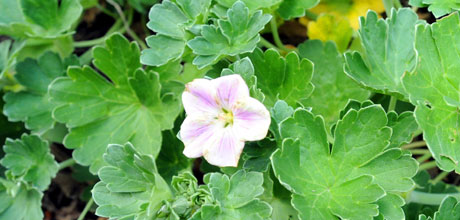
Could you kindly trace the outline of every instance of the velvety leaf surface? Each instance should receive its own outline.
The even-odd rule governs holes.
[[[458,0],[420,0],[424,5],[428,5],[428,10],[431,12],[438,18],[445,15],[450,13],[456,10],[460,10],[460,1]]]
[[[444,199],[438,211],[435,213],[434,218],[428,217],[428,218],[424,215],[419,215],[419,220],[445,220],[460,219],[460,203],[458,203],[456,198],[451,196],[449,196]]]
[[[293,18],[300,17],[304,16],[306,10],[312,8],[318,4],[320,0],[284,0],[281,4],[278,10],[278,11],[282,18],[286,19],[284,20],[289,20]]]
[[[28,129],[38,133],[42,133],[54,127],[55,122],[52,116],[52,110],[56,107],[56,103],[49,101],[48,87],[55,78],[65,75],[68,66],[73,65],[79,65],[78,59],[74,56],[68,58],[63,61],[56,53],[47,52],[38,59],[27,59],[17,64],[15,78],[24,89],[19,92],[8,92],[3,98],[5,101],[3,112],[8,117],[10,121],[23,121]]]
[[[246,220],[258,220],[267,219],[270,217],[272,210],[268,204],[257,199],[263,192],[264,190],[262,186],[263,182],[263,177],[262,173],[254,172],[247,172],[240,170],[229,178],[227,175],[217,173],[213,173],[205,175],[204,180],[210,191],[213,199],[217,202],[215,205],[211,204],[206,204],[202,206],[200,211],[195,214],[192,218],[194,220],[204,220],[208,219],[223,220],[237,219]]]
[[[252,13],[253,12],[260,9],[268,9],[272,7],[275,7],[284,0],[241,0],[249,9]],[[226,8],[231,8],[235,2],[240,1],[238,0],[217,0],[216,2],[220,5],[224,6]]]
[[[94,56],[94,65],[106,75],[107,79],[90,67],[86,66],[82,68],[70,68],[66,77],[59,78],[51,84],[49,90],[52,100],[61,104],[52,112],[55,119],[71,128],[64,141],[65,146],[74,150],[72,155],[81,165],[91,165],[91,172],[96,173],[103,164],[102,155],[105,151],[108,144],[122,144],[130,141],[140,153],[155,156],[159,153],[161,145],[161,130],[171,129],[175,119],[181,110],[180,103],[177,97],[172,92],[163,93],[157,72],[142,70],[139,60],[139,47],[134,43],[130,43],[120,35],[114,35],[106,41],[106,47],[97,47],[93,50]]]
[[[270,49],[264,52],[260,49],[256,49],[254,52],[247,55],[251,60],[255,70],[255,74],[257,77],[257,87],[261,89],[265,96],[264,104],[268,106],[273,106],[277,100],[284,100],[290,105],[294,107],[306,100],[313,91],[314,87],[311,82],[313,71],[313,66],[312,62],[306,59],[300,59],[298,55],[294,52],[287,54],[286,57],[281,56],[276,50]]]
[[[415,28],[417,20],[417,16],[412,10],[405,8],[397,11],[393,9],[390,18],[385,20],[379,19],[377,13],[369,11],[366,18],[360,17],[360,26],[359,33],[364,49],[364,53],[354,52],[349,52],[345,54],[346,64],[345,69],[347,74],[359,83],[376,91],[387,94],[396,94],[407,98],[407,95],[402,84],[401,78],[406,71],[410,71],[414,69],[416,63],[414,46]]]
[[[11,220],[9,219],[20,220],[42,220],[44,216],[41,209],[41,202],[43,195],[41,192],[33,188],[29,189],[28,190],[24,184],[20,184],[14,196],[10,194],[2,183],[3,182],[0,178],[0,219]]]
[[[416,47],[419,61],[416,70],[412,73],[407,73],[403,80],[406,89],[410,96],[410,101],[416,106],[415,113],[416,120],[424,132],[424,138],[440,168],[447,171],[453,170],[460,171],[459,163],[460,157],[460,134],[459,130],[460,116],[459,110],[460,92],[460,48],[460,19],[458,13],[455,13],[438,21],[431,25],[422,25],[418,26],[416,39]]]
[[[65,34],[69,31],[73,23],[77,21],[83,10],[80,1],[72,0],[63,0],[59,2],[58,0],[0,0],[0,34],[18,37],[56,38]]]
[[[157,172],[153,157],[139,154],[131,144],[128,143],[124,145],[110,145],[104,155],[104,160],[109,164],[101,169],[98,174],[101,180],[94,187],[92,191],[94,200],[99,206],[96,211],[97,216],[109,217],[112,219],[151,219],[155,216],[163,201],[168,199],[172,196],[168,185]]]
[[[390,215],[401,212],[401,199],[383,200],[385,195],[393,193],[396,197],[398,192],[405,192],[411,189],[414,185],[411,179],[417,171],[417,162],[409,155],[405,154],[399,149],[387,149],[391,135],[391,128],[386,126],[388,122],[385,112],[380,106],[371,105],[357,111],[351,108],[337,124],[335,130],[335,138],[331,151],[328,142],[323,119],[305,110],[300,109],[296,111],[293,117],[286,120],[281,124],[281,136],[285,139],[281,148],[272,155],[272,164],[276,175],[282,184],[293,193],[292,203],[298,211],[301,219],[371,219],[379,214]],[[380,210],[377,203],[389,203],[384,210]]]
[[[311,40],[299,45],[299,53],[301,57],[306,58],[312,61],[314,65],[314,72],[312,82],[315,88],[313,92],[309,98],[303,102],[305,106],[312,107],[312,112],[323,116],[328,127],[337,120],[339,111],[344,108],[350,99],[361,101],[363,101],[369,97],[370,92],[362,88],[355,82],[346,75],[343,69],[344,59],[341,53],[340,54],[333,42],[323,43],[317,40]]]
[[[172,1],[166,0],[159,4],[155,4],[151,9],[149,15],[150,20],[146,26],[157,34],[146,38],[147,43],[150,48],[142,51],[141,62],[146,65],[159,66],[167,63],[168,61],[180,58],[183,54],[186,48],[186,42],[192,38],[191,31],[195,24],[202,24],[206,21],[208,11],[212,0],[193,0],[195,1],[182,0]]]
[[[21,139],[11,140],[13,139],[7,139],[3,149],[6,155],[0,160],[0,164],[7,168],[7,176],[12,176],[14,179],[23,180],[42,191],[48,188],[48,186],[51,182],[51,179],[55,177],[57,172],[58,172],[59,166],[50,152],[49,145],[47,141],[42,140],[39,136],[23,134]]]
[[[202,68],[215,63],[223,56],[235,56],[242,53],[251,52],[255,49],[260,39],[259,33],[271,19],[271,15],[263,14],[260,10],[250,14],[248,9],[243,2],[237,1],[227,12],[227,19],[218,19],[216,23],[212,25],[203,25],[201,31],[201,36],[196,37],[188,42],[188,46],[192,49],[194,54],[199,55],[193,60],[193,64]]]

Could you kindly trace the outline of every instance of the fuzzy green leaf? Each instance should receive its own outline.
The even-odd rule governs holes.
[[[445,15],[450,13],[456,10],[459,11],[460,9],[460,0],[421,0],[421,1],[424,5],[428,5],[428,10],[431,12],[438,18]]]
[[[260,9],[266,9],[270,8],[275,7],[280,4],[283,0],[240,0],[247,6],[251,12],[253,12]],[[235,2],[239,1],[237,0],[217,0],[216,2],[220,5],[224,6],[226,8],[231,8]]]
[[[4,159],[0,160],[0,164],[7,168],[7,176],[11,176],[15,179],[23,180],[43,191],[48,188],[49,184],[51,183],[51,179],[55,177],[57,172],[58,172],[59,166],[50,151],[48,142],[43,140],[38,136],[34,135],[28,135],[24,134],[20,139],[15,140],[7,139],[3,149],[5,153]]]
[[[193,63],[201,68],[203,68],[216,62],[224,56],[235,56],[242,53],[251,52],[255,49],[260,39],[259,33],[270,20],[272,15],[264,14],[260,10],[250,14],[248,9],[243,2],[237,1],[227,12],[227,19],[218,19],[215,25],[204,25],[201,30],[201,35],[189,41],[188,45],[193,51],[193,53],[199,55],[194,59]]]
[[[449,196],[444,199],[441,204],[439,209],[440,210],[435,213],[434,218],[428,217],[428,218],[424,215],[419,215],[419,220],[447,220],[460,219],[460,204],[455,197]]]
[[[134,43],[129,43],[122,35],[115,34],[106,41],[106,47],[97,47],[93,50],[94,56],[94,65],[108,77],[110,82],[90,67],[86,66],[82,68],[69,68],[68,77],[59,78],[51,84],[49,90],[52,100],[61,104],[52,112],[55,119],[71,128],[64,141],[65,146],[74,150],[73,156],[81,165],[91,165],[91,172],[96,173],[103,164],[102,156],[106,149],[108,144],[121,144],[131,141],[140,153],[155,156],[159,153],[161,145],[161,130],[171,129],[175,119],[181,110],[180,101],[174,93],[163,93],[158,74],[153,71],[142,71],[139,59],[139,47]]]
[[[416,64],[414,44],[415,31],[415,27],[418,17],[412,10],[405,8],[397,11],[393,9],[390,18],[385,20],[379,19],[377,13],[369,11],[366,18],[360,17],[360,25],[359,34],[364,50],[363,54],[356,52],[349,52],[345,54],[346,62],[345,70],[347,74],[359,83],[376,91],[386,94],[398,95],[407,98],[407,94],[404,89],[401,78],[405,72],[413,70]]]
[[[284,0],[281,4],[278,10],[278,11],[282,18],[286,19],[284,20],[289,20],[293,18],[300,17],[304,16],[306,10],[312,8],[317,5],[320,1],[318,0]]]
[[[391,128],[386,126],[388,122],[385,111],[379,106],[373,105],[357,110],[351,109],[337,124],[335,130],[335,139],[331,150],[327,139],[327,135],[323,119],[305,110],[300,109],[296,111],[293,117],[286,120],[281,124],[281,136],[285,139],[281,148],[272,155],[272,164],[276,175],[280,182],[293,193],[292,203],[298,211],[301,219],[371,219],[379,214],[401,212],[401,200],[397,200],[385,210],[379,210],[378,204],[386,194],[410,191],[414,184],[411,178],[417,171],[417,162],[409,155],[405,154],[399,149],[387,149],[391,135]]]
[[[300,59],[298,55],[294,52],[289,53],[286,57],[281,56],[276,50],[270,49],[264,52],[257,48],[254,52],[248,55],[254,65],[255,73],[257,77],[257,87],[261,89],[265,96],[264,103],[269,106],[273,106],[277,100],[284,100],[290,105],[295,107],[299,103],[303,103],[310,95],[313,91],[314,87],[311,81],[313,73],[313,63],[306,59]]]
[[[41,209],[41,202],[43,195],[41,192],[33,188],[29,189],[28,190],[24,184],[19,184],[17,191],[12,195],[8,192],[2,182],[6,183],[0,179],[0,219],[9,220],[42,220],[44,216]]]
[[[363,101],[368,98],[370,94],[367,90],[363,89],[346,75],[343,69],[344,59],[337,49],[333,42],[322,43],[320,40],[311,40],[299,45],[299,52],[301,57],[311,60],[314,64],[314,72],[312,82],[315,87],[315,89],[310,97],[302,103],[306,106],[312,107],[312,112],[323,116],[328,127],[338,119],[338,112],[345,107],[349,99]],[[326,102],[323,100],[329,100]]]
[[[419,61],[416,70],[412,73],[408,73],[403,79],[404,85],[409,95],[410,101],[416,106],[415,113],[416,120],[424,132],[424,138],[440,168],[447,171],[455,170],[460,173],[460,134],[459,129],[460,117],[459,106],[454,104],[460,101],[460,60],[460,21],[459,14],[455,13],[431,25],[422,25],[418,26],[416,38],[416,47]]]
[[[99,206],[96,211],[97,216],[108,217],[115,219],[152,219],[161,206],[163,201],[172,197],[171,193],[167,184],[157,172],[153,157],[139,154],[131,144],[129,143],[123,145],[111,145],[107,148],[107,152],[104,156],[104,159],[108,165],[99,170],[99,175],[101,181],[95,185],[92,191],[94,200]]]
[[[262,186],[263,182],[263,177],[262,173],[252,172],[247,172],[240,170],[229,178],[227,175],[217,173],[213,173],[205,175],[204,180],[205,184],[207,185],[216,204],[206,204],[202,206],[201,210],[192,217],[193,220],[204,220],[208,219],[223,220],[235,219],[246,220],[260,220],[267,219],[270,217],[272,210],[268,204],[257,199],[263,192],[264,190]]]
[[[79,18],[83,10],[80,1],[72,0],[64,0],[60,1],[56,0],[0,0],[0,34],[3,34],[16,37],[55,38],[67,34],[72,26]]]
[[[24,121],[27,128],[35,132],[42,133],[54,127],[55,123],[52,117],[52,110],[57,105],[49,100],[48,87],[54,79],[65,75],[68,66],[73,65],[79,65],[78,59],[74,56],[63,60],[55,53],[47,52],[37,60],[27,59],[17,64],[16,69],[17,73],[13,76],[24,89],[18,93],[10,92],[4,96],[5,104],[3,112],[8,117],[10,121]]]
[[[196,0],[192,1],[184,0],[179,0],[172,2],[168,0],[164,0],[161,4],[157,4],[152,7],[149,14],[149,20],[147,27],[158,34],[149,37],[145,40],[150,48],[142,51],[141,62],[146,65],[159,66],[167,63],[168,61],[178,59],[183,55],[186,48],[186,42],[192,38],[191,30],[195,24],[204,23],[203,16],[208,14],[208,11],[212,0]]]

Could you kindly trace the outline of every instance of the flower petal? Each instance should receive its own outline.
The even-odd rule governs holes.
[[[215,86],[217,90],[217,97],[221,105],[226,109],[230,110],[235,103],[239,100],[249,98],[249,91],[248,87],[245,82],[240,75],[234,74],[220,77],[216,79],[212,80],[212,82]]]
[[[215,133],[223,129],[223,125],[219,125],[219,122],[209,118],[205,116],[188,116],[181,125],[180,136],[182,141],[185,147],[183,151],[184,155],[190,158],[196,158],[202,156],[203,149],[207,146],[211,146],[215,145],[216,139]]]
[[[209,114],[216,115],[221,108],[216,100],[216,90],[214,85],[211,80],[201,79],[196,79],[186,85],[186,88],[182,95],[182,101],[187,115],[202,114]]]
[[[253,141],[260,140],[266,137],[271,121],[270,115],[268,111],[264,105],[256,99],[252,98],[248,98],[238,103],[232,108],[234,118],[233,121],[233,127],[234,131],[242,140],[247,141]]]
[[[244,147],[244,141],[241,141],[231,128],[225,128],[224,131],[220,130],[220,132],[215,134],[216,137],[214,145],[208,145],[204,147],[203,152],[204,157],[210,164],[221,167],[237,167],[240,156]]]

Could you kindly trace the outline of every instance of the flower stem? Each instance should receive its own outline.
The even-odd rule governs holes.
[[[428,153],[424,155],[419,157],[418,159],[417,157],[417,161],[420,163],[421,163],[432,157],[431,153]]]
[[[289,52],[293,50],[291,50],[285,47],[281,40],[279,36],[277,22],[275,17],[273,17],[270,22],[271,29],[274,41],[276,46],[280,49],[286,52]]]
[[[83,220],[85,216],[90,209],[94,201],[93,198],[91,198],[86,205],[80,215],[77,220]]]
[[[279,51],[279,48],[278,48],[274,45],[265,39],[261,37],[260,40],[260,44],[268,49],[271,48],[275,49]]]
[[[146,44],[139,38],[135,32],[130,29],[130,22],[127,21],[125,16],[122,9],[121,9],[120,5],[112,0],[107,0],[107,2],[113,6],[116,10],[120,17],[123,22],[126,32],[137,42],[138,42],[142,49],[146,49],[148,48]],[[131,17],[132,15],[132,9],[131,7],[130,11]]]
[[[393,111],[394,111],[398,100],[396,97],[392,96],[391,97],[389,102],[388,111],[388,112]]]
[[[385,10],[387,17],[390,17],[391,13],[391,10],[393,6],[393,0],[383,0],[383,2]]]
[[[99,38],[85,41],[81,41],[75,42],[73,43],[74,47],[91,47],[100,44],[102,44],[112,33],[117,32],[123,33],[124,31],[125,30],[120,27],[122,21],[121,20],[117,20],[107,32],[104,36]]]
[[[423,170],[427,170],[433,168],[437,166],[435,161],[432,161],[424,163],[419,166],[419,171]]]
[[[413,149],[409,151],[413,154],[423,155],[430,154],[430,151],[425,149]]]
[[[396,9],[398,9],[402,7],[402,5],[400,1],[401,0],[393,0],[393,4]]]
[[[74,165],[76,162],[73,158],[69,158],[71,159],[68,159],[60,163],[59,164],[59,170],[61,170],[70,166]]]
[[[408,203],[416,203],[428,205],[440,205],[444,198],[448,196],[452,196],[456,198],[458,201],[460,198],[460,193],[429,193],[417,191],[413,191],[408,194],[406,201]]]
[[[305,17],[306,17],[311,20],[316,21],[319,16],[315,13],[312,12],[308,10],[305,12]]]
[[[424,141],[415,141],[417,142],[413,142],[409,144],[405,145],[400,148],[405,149],[407,149],[405,150],[409,149],[421,147],[426,146],[426,142]]]
[[[432,184],[434,185],[443,179],[450,174],[449,173],[449,172],[444,171],[442,172],[432,180]]]

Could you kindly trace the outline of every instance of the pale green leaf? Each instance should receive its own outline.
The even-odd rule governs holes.
[[[311,82],[313,71],[313,63],[306,59],[300,59],[298,55],[294,52],[287,54],[286,57],[281,56],[276,50],[270,49],[264,52],[257,48],[254,52],[248,55],[254,65],[255,73],[257,77],[257,87],[261,89],[265,96],[264,104],[268,106],[272,106],[279,100],[283,100],[291,106],[296,107],[299,103],[303,103],[310,95],[313,91],[314,87]]]
[[[273,8],[279,5],[282,1],[283,0],[241,0],[249,9],[252,13],[253,12],[260,9],[268,9]],[[237,0],[217,0],[216,2],[226,8],[231,8],[235,2],[239,1]]]
[[[235,56],[242,53],[251,52],[255,49],[260,39],[259,33],[270,20],[272,15],[264,14],[260,10],[250,14],[248,9],[243,2],[237,1],[227,12],[227,19],[218,19],[215,25],[204,25],[201,30],[201,36],[196,37],[188,42],[188,46],[192,49],[194,54],[199,55],[194,59],[193,63],[201,68],[214,64],[221,58],[225,56]]]
[[[191,31],[195,24],[202,24],[208,13],[209,8],[211,4],[211,0],[196,0],[192,1],[186,0],[180,0],[174,1],[164,0],[161,4],[157,4],[152,7],[149,14],[149,21],[146,26],[157,34],[146,38],[146,42],[150,48],[142,51],[141,62],[142,64],[154,66],[159,66],[167,63],[168,61],[178,59],[183,55],[186,48],[186,42],[195,36],[191,32]]]
[[[44,216],[41,209],[41,200],[43,196],[41,192],[34,188],[28,189],[24,184],[20,184],[18,190],[14,196],[10,194],[6,191],[5,187],[0,178],[0,219],[9,220],[42,220]]]
[[[312,112],[323,116],[327,127],[330,127],[338,118],[339,111],[344,108],[350,99],[361,101],[363,101],[369,97],[370,92],[362,88],[355,82],[346,75],[343,69],[344,59],[341,53],[340,54],[333,42],[323,43],[317,40],[312,40],[299,45],[299,52],[301,57],[306,58],[312,61],[314,65],[314,72],[312,80],[315,89],[310,97],[301,103],[308,107],[312,107]]]
[[[272,164],[276,175],[280,182],[293,193],[292,203],[298,211],[301,219],[371,219],[379,214],[379,208],[377,204],[388,193],[408,192],[414,185],[411,179],[417,171],[417,162],[409,155],[405,154],[399,149],[387,149],[391,135],[391,128],[386,126],[388,122],[385,111],[379,106],[371,105],[358,111],[351,108],[337,124],[335,130],[335,140],[330,149],[323,119],[305,110],[300,109],[295,112],[294,116],[281,123],[281,135],[285,139],[281,148],[272,155]],[[399,205],[388,206],[381,213],[388,214],[401,213]]]
[[[54,38],[67,34],[68,34],[73,25],[79,18],[84,8],[80,5],[80,1],[72,0],[64,0],[60,1],[56,0],[0,0],[0,34],[3,34],[16,37]]]
[[[360,26],[359,33],[364,49],[364,53],[354,52],[345,53],[346,63],[345,69],[347,74],[359,83],[367,87],[382,93],[396,95],[407,98],[407,94],[404,89],[401,78],[405,72],[413,70],[416,64],[414,44],[415,31],[415,27],[418,17],[413,11],[407,8],[404,8],[397,11],[393,9],[390,17],[386,20],[378,19],[378,14],[370,10],[365,18],[361,16],[360,21]]]
[[[460,57],[460,19],[458,13],[456,13],[442,19],[431,25],[422,25],[418,26],[416,37],[416,47],[419,61],[416,70],[411,73],[407,73],[403,79],[404,85],[409,95],[410,101],[416,106],[415,113],[416,120],[424,132],[424,138],[440,168],[447,171],[455,170],[459,173],[460,169],[459,163],[460,159],[460,119],[459,106],[451,105],[455,102],[460,101]]]
[[[229,177],[226,175],[218,173],[213,173],[205,175],[204,180],[210,191],[213,199],[218,203],[216,205],[210,204],[203,205],[200,211],[191,218],[195,220],[200,219],[228,220],[232,219],[249,220],[260,220],[267,219],[271,216],[272,209],[267,203],[260,201],[257,197],[261,195],[264,190],[262,186],[263,182],[263,177],[262,173],[252,172],[246,172],[241,170]]]
[[[320,1],[318,0],[284,0],[281,4],[278,10],[278,11],[282,18],[286,20],[290,20],[290,19],[304,16],[306,10],[312,8],[317,5]]]
[[[439,209],[440,210],[435,213],[434,218],[428,217],[428,218],[424,215],[419,215],[419,220],[447,220],[460,219],[460,203],[458,203],[456,198],[451,196],[449,196],[444,199],[441,204]]]
[[[99,175],[101,181],[95,185],[92,191],[94,200],[99,206],[96,211],[97,216],[108,217],[111,219],[152,219],[156,214],[162,204],[163,200],[168,200],[172,195],[167,184],[157,172],[153,156],[140,155],[131,144],[129,143],[123,145],[110,145],[107,149],[107,153],[103,156],[108,165],[99,170]]]
[[[450,13],[456,10],[459,11],[460,9],[460,0],[422,0],[422,1],[424,5],[428,5],[428,10],[430,11],[438,18],[442,16]]]
[[[73,65],[79,65],[77,58],[73,56],[63,60],[56,53],[47,52],[37,60],[31,59],[27,59],[17,64],[16,69],[16,73],[14,76],[17,81],[24,89],[19,92],[8,92],[3,98],[5,101],[3,112],[8,117],[10,121],[24,121],[27,128],[35,132],[42,133],[54,127],[55,123],[52,117],[52,110],[57,105],[49,100],[48,87],[52,81],[59,77],[64,76],[68,66]]]
[[[39,136],[23,134],[21,138],[16,140],[8,139],[3,147],[5,154],[4,158],[0,160],[0,164],[7,168],[7,176],[11,176],[16,179],[25,181],[42,191],[48,188],[49,184],[51,183],[51,179],[55,177],[59,167],[50,151],[49,145],[47,141],[42,140]]]
[[[80,68],[73,67],[68,70],[68,77],[60,77],[50,85],[49,90],[52,101],[60,104],[54,109],[53,115],[56,120],[65,124],[72,129],[63,142],[65,146],[74,150],[73,156],[81,165],[91,165],[91,172],[96,173],[103,164],[102,155],[105,151],[108,144],[122,144],[130,141],[140,153],[157,156],[161,146],[161,130],[171,129],[175,119],[181,110],[179,98],[172,93],[163,93],[158,74],[153,71],[142,71],[139,59],[139,47],[134,43],[129,43],[122,35],[115,34],[106,41],[106,47],[97,47],[93,50],[94,56],[94,65],[105,74],[105,78],[93,69],[87,66]]]
[[[5,73],[6,72],[16,64],[16,58],[18,54],[18,53],[25,45],[25,41],[15,41],[13,44],[11,40],[5,40],[1,42],[0,43],[0,78],[2,78]]]

